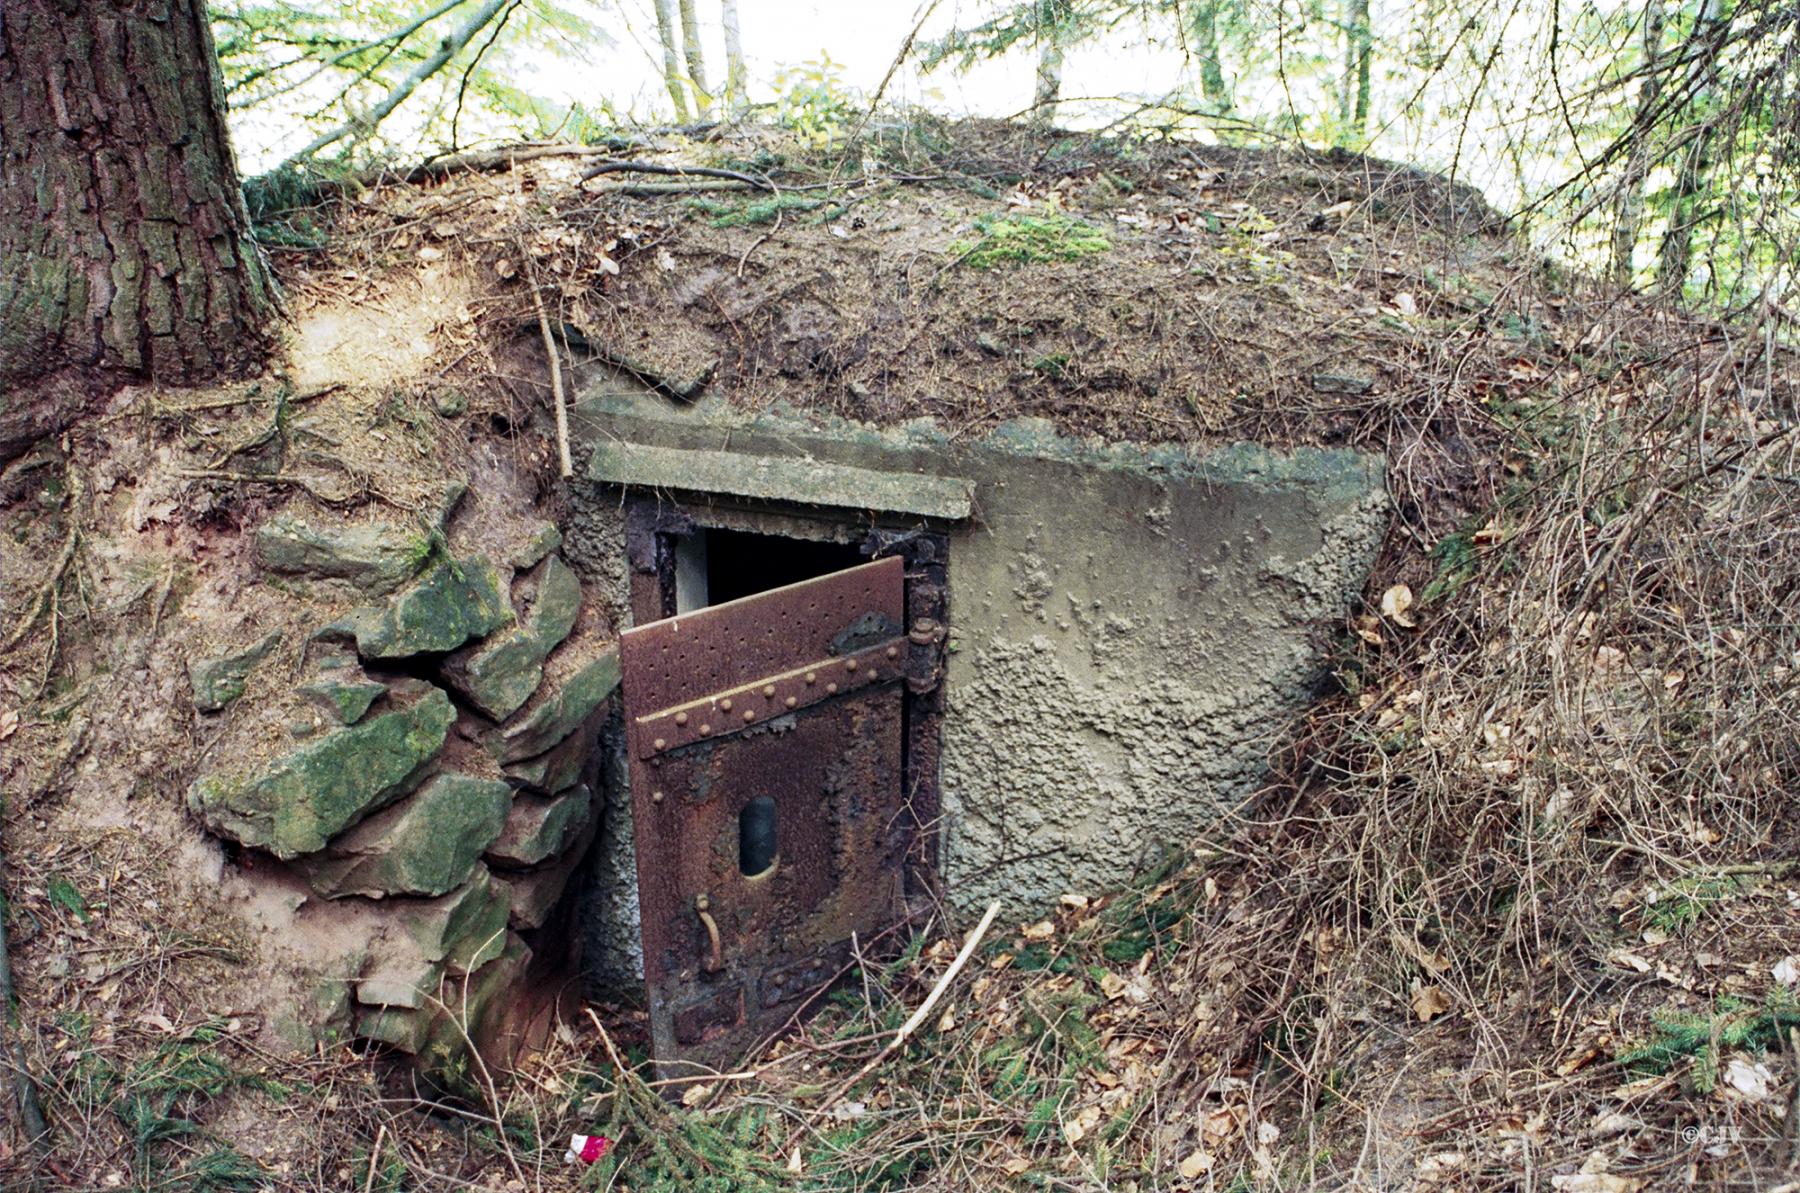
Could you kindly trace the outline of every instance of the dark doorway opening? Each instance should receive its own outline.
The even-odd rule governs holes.
[[[689,612],[841,571],[867,561],[858,544],[803,539],[718,528],[702,528],[676,542],[677,612]]]

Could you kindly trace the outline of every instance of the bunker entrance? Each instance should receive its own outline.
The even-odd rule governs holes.
[[[766,508],[687,506],[641,497],[627,507],[635,626],[621,636],[622,691],[644,967],[654,1051],[666,1077],[678,1077],[733,1063],[763,1037],[779,1029],[850,966],[853,938],[868,948],[908,920],[910,901],[931,882],[943,641],[945,540],[928,529],[871,526]]]

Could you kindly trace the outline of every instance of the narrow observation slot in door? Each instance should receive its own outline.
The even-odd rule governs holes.
[[[676,540],[674,550],[677,605],[674,613],[681,614],[840,571],[867,562],[856,544],[821,541],[705,527]]]
[[[741,811],[739,817],[739,864],[742,875],[749,878],[762,877],[776,865],[779,852],[777,814],[777,805],[772,797],[762,796],[750,801]]]

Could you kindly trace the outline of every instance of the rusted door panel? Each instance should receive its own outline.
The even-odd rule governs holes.
[[[837,971],[853,932],[867,939],[899,915],[906,829],[902,822],[903,573],[897,557],[641,627],[625,634],[621,646],[645,963],[655,1050],[668,1075],[682,1075],[681,1059],[723,1065],[791,1014],[791,1002]],[[745,875],[740,868],[740,817],[749,803],[765,796],[775,803],[776,859],[762,874]]]

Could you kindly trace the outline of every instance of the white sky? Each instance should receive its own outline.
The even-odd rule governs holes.
[[[774,97],[775,77],[782,69],[827,55],[842,66],[845,85],[868,94],[878,86],[908,35],[930,4],[903,0],[822,3],[817,0],[740,0],[740,21],[753,101],[766,101]],[[546,59],[532,90],[573,100],[594,80],[619,109],[666,117],[670,106],[663,88],[653,6],[648,0],[622,0],[602,13],[598,23],[614,30],[615,45],[584,48],[591,68]],[[944,68],[923,79],[909,61],[897,71],[885,94],[890,101],[923,104],[952,114],[1011,115],[1030,104],[1035,66],[1030,50],[1026,49],[963,74]],[[1065,69],[1065,95],[1162,94],[1178,81],[1183,64],[1178,51],[1157,51],[1141,45],[1127,51],[1096,44],[1070,50]],[[925,21],[919,39],[929,40],[959,25],[979,24],[995,7],[977,0],[943,0]],[[716,88],[722,79],[724,60],[716,0],[698,0],[710,82]]]
[[[1508,158],[1496,111],[1514,120],[1539,101],[1505,61],[1490,80],[1490,106],[1463,130],[1461,102],[1448,91],[1452,72],[1433,75],[1420,95],[1417,68],[1400,61],[1401,47],[1383,42],[1376,53],[1374,112],[1398,118],[1369,145],[1374,154],[1445,170],[1455,163],[1458,177],[1483,188],[1505,208],[1516,196],[1520,170],[1560,169],[1560,162]],[[866,97],[873,93],[931,0],[740,0],[740,18],[753,102],[774,101],[778,73],[825,55],[841,66],[843,86]],[[663,84],[652,0],[560,0],[611,33],[610,42],[552,47],[536,53],[515,45],[504,68],[523,89],[554,103],[581,102],[592,110],[607,100],[624,117],[648,123],[666,123],[674,114]],[[1119,103],[1082,105],[1082,96],[1154,101],[1184,84],[1196,91],[1196,67],[1167,18],[1148,24],[1129,19],[1103,36],[1082,41],[1066,51],[1060,125],[1092,128],[1121,112]],[[1012,116],[1030,105],[1034,84],[1035,47],[1022,43],[1007,55],[963,72],[947,67],[922,77],[910,59],[896,71],[883,99],[897,105],[917,104],[950,115]],[[1265,67],[1253,86],[1233,77],[1230,46],[1224,64],[1242,108],[1272,114],[1291,102],[1300,112],[1323,113],[1331,109],[1338,71],[1335,61],[1310,74],[1292,71],[1279,83]],[[289,103],[288,113],[255,108],[234,114],[235,141],[246,173],[265,171],[309,139]],[[1006,0],[940,0],[921,28],[921,41],[982,22]],[[710,84],[718,90],[725,70],[718,0],[695,0],[701,16]],[[1509,50],[1520,61],[1532,60],[1531,32],[1545,0],[1526,0],[1508,29]],[[1404,40],[1413,15],[1412,0],[1373,0],[1374,26]],[[385,124],[382,132],[415,154],[433,147],[408,144],[425,115],[416,99]],[[1300,35],[1328,45],[1335,34],[1316,24]],[[480,140],[476,120],[463,120],[464,142]]]

